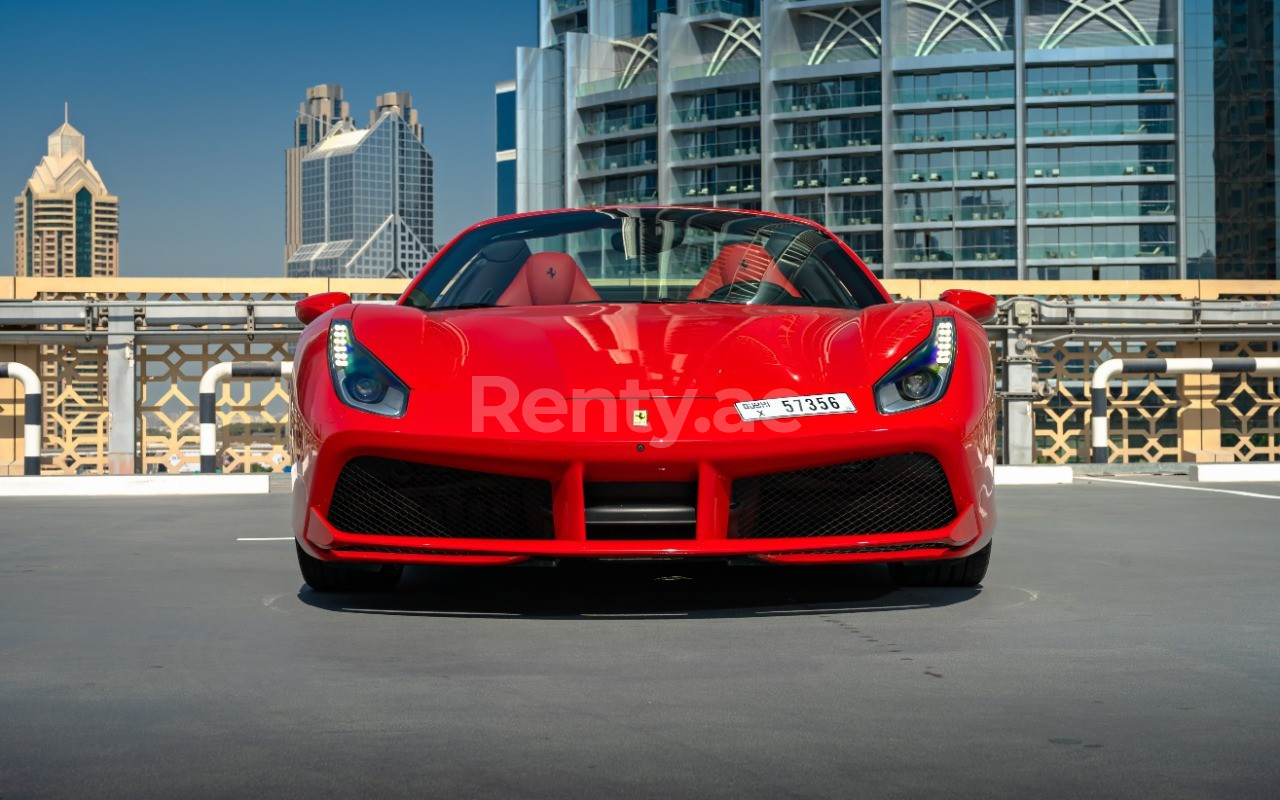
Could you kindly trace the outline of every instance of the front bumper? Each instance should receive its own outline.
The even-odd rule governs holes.
[[[777,563],[813,563],[958,559],[984,546],[990,540],[995,521],[992,487],[993,459],[979,431],[963,432],[946,425],[918,425],[811,436],[780,436],[732,441],[678,441],[661,448],[640,447],[644,442],[547,442],[382,433],[368,430],[335,432],[311,453],[295,487],[294,528],[300,544],[316,558],[339,561],[441,564],[512,564],[532,557],[553,558],[753,557]],[[885,532],[752,538],[732,538],[732,486],[737,479],[904,453],[922,453],[936,458],[944,470],[957,513],[948,524],[928,530],[904,531],[886,521]],[[476,538],[343,531],[332,523],[328,510],[340,472],[350,459],[371,455],[465,470],[547,480],[550,484],[553,529],[549,538]],[[588,535],[584,484],[615,481],[696,482],[696,522],[692,534],[681,538],[597,539]]]

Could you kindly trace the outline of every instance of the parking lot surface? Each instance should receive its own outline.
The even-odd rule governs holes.
[[[288,535],[289,496],[150,499],[4,499],[0,511],[0,797],[843,797],[1276,797],[1280,781],[1280,485],[1197,487],[1180,479],[1148,478],[1000,489],[1000,524],[991,569],[980,590],[893,590],[882,567],[731,567],[683,562],[411,571],[392,594],[316,595],[301,584]]]

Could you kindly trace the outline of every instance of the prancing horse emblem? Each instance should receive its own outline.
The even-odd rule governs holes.
[[[633,410],[633,421],[632,423],[634,427],[648,427],[648,414],[646,410]]]
[[[554,278],[556,274],[554,268],[548,268],[547,272],[545,273],[547,274],[549,278]]]

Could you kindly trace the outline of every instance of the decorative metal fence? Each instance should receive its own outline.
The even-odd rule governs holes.
[[[363,301],[393,301],[405,287],[402,281],[299,279],[11,279],[0,280],[0,361],[14,361],[34,367],[44,382],[42,469],[44,473],[177,472],[199,469],[198,381],[209,366],[222,361],[289,361],[299,326],[291,313],[294,300],[323,291],[346,291]],[[1090,374],[1108,358],[1276,356],[1280,330],[1280,282],[948,282],[895,280],[885,284],[898,297],[935,298],[945,289],[960,286],[994,294],[1001,300],[1000,320],[989,326],[1000,394],[1002,459],[1008,463],[1066,463],[1089,460]],[[1146,376],[1114,382],[1110,408],[1110,461],[1123,463],[1223,460],[1280,461],[1280,398],[1275,379],[1224,375]],[[279,379],[224,381],[217,402],[220,443],[217,463],[224,472],[281,471],[288,467],[289,384]],[[22,473],[22,388],[14,381],[0,378],[0,475]]]

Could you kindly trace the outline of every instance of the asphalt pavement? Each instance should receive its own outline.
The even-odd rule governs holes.
[[[1251,484],[1200,490],[1183,479],[1126,479],[998,490],[1000,522],[989,579],[977,590],[895,590],[882,567],[735,567],[679,562],[472,569],[415,568],[392,594],[316,595],[300,581],[288,532],[289,497],[4,499],[0,504],[0,798],[389,797],[721,798],[1277,797],[1280,783],[1280,485]]]

